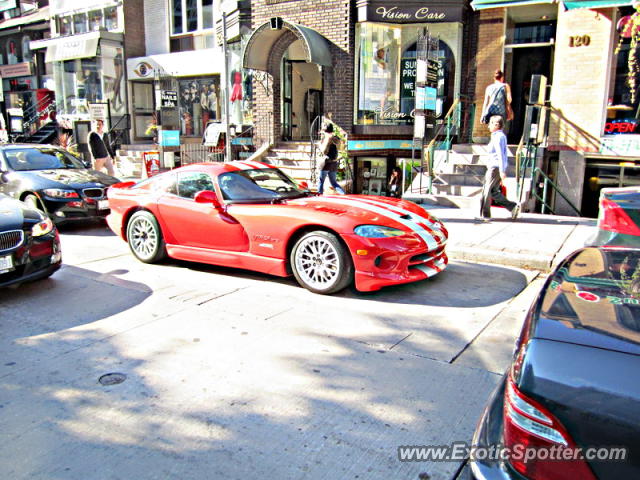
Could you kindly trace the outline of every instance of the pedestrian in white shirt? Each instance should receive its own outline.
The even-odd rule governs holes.
[[[508,167],[507,144],[507,138],[503,131],[504,121],[502,116],[495,115],[490,118],[488,126],[491,135],[491,139],[489,145],[489,158],[482,193],[480,215],[482,219],[487,220],[491,218],[490,208],[492,204],[496,206],[504,207],[511,211],[511,219],[515,220],[519,213],[519,205],[507,199],[502,192],[502,183],[506,176],[506,171]]]

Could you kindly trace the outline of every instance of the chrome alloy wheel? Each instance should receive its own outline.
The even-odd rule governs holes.
[[[341,266],[339,254],[333,244],[323,237],[314,235],[306,238],[297,246],[295,258],[295,266],[299,275],[304,282],[314,289],[323,290],[331,288],[338,280],[341,274]]]
[[[155,226],[149,219],[143,216],[141,216],[134,219],[130,228],[130,243],[132,248],[137,256],[142,259],[148,259],[155,255],[157,250],[159,241]]]

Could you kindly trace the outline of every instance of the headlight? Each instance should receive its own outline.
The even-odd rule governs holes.
[[[55,198],[80,198],[77,192],[73,190],[55,189],[46,189],[42,191],[48,196]]]
[[[38,223],[32,227],[32,236],[35,237],[46,235],[52,231],[54,227],[52,220],[47,218]]]
[[[398,236],[405,235],[405,232],[401,230],[395,228],[378,225],[360,225],[354,229],[354,233],[357,235],[369,238],[379,238],[394,237]]]

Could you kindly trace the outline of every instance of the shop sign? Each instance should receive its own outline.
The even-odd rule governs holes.
[[[32,66],[31,62],[23,62],[18,64],[6,65],[0,66],[0,77],[5,78],[9,78],[27,76],[32,76]]]
[[[178,104],[178,95],[177,91],[165,90],[161,92],[161,108],[176,108]]]
[[[414,98],[415,94],[416,71],[416,67],[417,61],[415,58],[411,58],[407,59],[402,59],[401,64],[401,98]]]
[[[180,130],[159,130],[159,142],[161,146],[166,147],[173,147],[180,146]]]
[[[413,146],[412,140],[348,140],[348,151],[357,150],[372,150],[395,149],[402,149],[411,150]]]
[[[639,133],[640,125],[636,119],[627,119],[623,120],[615,120],[605,123],[605,134],[610,134],[614,135],[619,134],[630,134]]]
[[[140,61],[133,70],[133,72],[137,77],[142,78],[146,78],[152,76],[154,73],[154,67],[146,61]]]
[[[91,120],[102,120],[106,123],[109,115],[108,108],[109,107],[108,103],[89,103],[88,108],[89,106],[89,112]],[[104,126],[108,129],[108,124]]]
[[[160,169],[160,152],[156,151],[148,151],[143,153],[144,165],[147,177],[151,177],[159,173]]]
[[[457,5],[444,3],[440,4],[435,2],[425,6],[425,2],[377,2],[373,0],[366,2],[359,2],[358,11],[358,21],[380,22],[400,24],[409,23],[428,23],[451,22],[462,22],[463,1]]]

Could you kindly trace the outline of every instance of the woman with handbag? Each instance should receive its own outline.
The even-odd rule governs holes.
[[[504,82],[504,73],[498,68],[494,74],[494,82],[488,86],[485,91],[484,101],[482,110],[481,123],[488,124],[492,116],[498,115],[510,122],[513,118],[513,111],[511,106],[512,98],[510,86]]]
[[[333,124],[329,123],[325,128],[322,141],[320,145],[320,151],[324,158],[320,162],[320,174],[318,190],[319,195],[323,194],[325,180],[328,175],[332,187],[340,194],[344,194],[344,191],[337,182],[338,158],[338,144],[340,140],[334,133]]]

